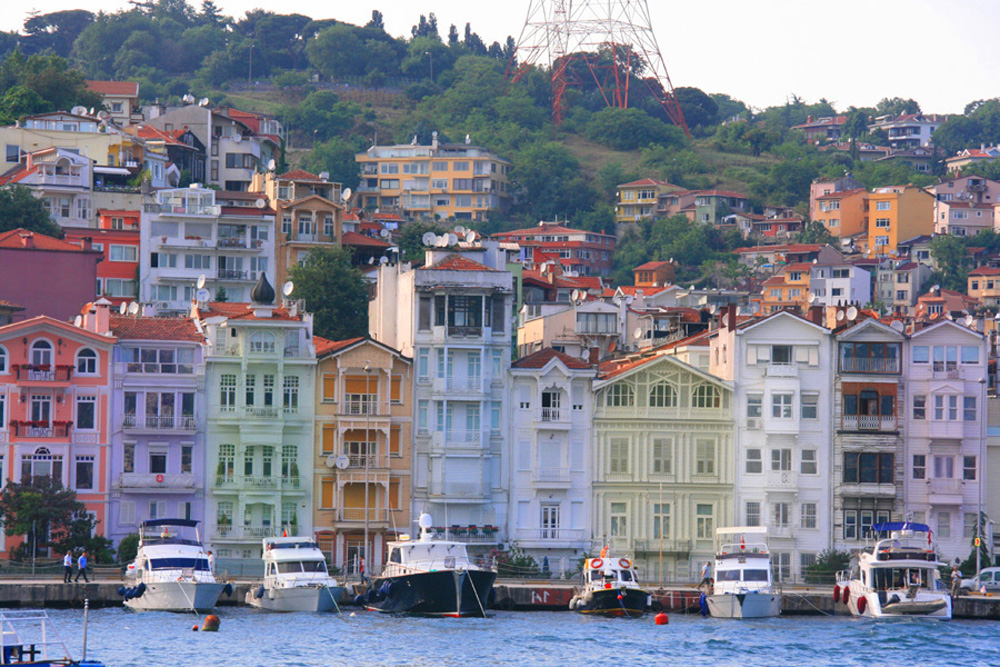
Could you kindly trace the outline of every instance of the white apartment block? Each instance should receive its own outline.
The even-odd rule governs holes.
[[[868,271],[845,262],[832,262],[827,264],[821,263],[814,264],[810,269],[810,292],[813,297],[812,304],[816,306],[832,306],[853,304],[863,306],[871,301],[871,275]]]

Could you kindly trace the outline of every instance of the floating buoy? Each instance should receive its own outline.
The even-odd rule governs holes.
[[[359,594],[355,596],[354,600],[354,604],[357,606],[361,606],[364,604],[364,600],[363,596]]]
[[[223,590],[223,592],[228,596],[226,597],[231,597],[234,591],[234,589],[231,583],[227,583]]]
[[[199,630],[199,626],[196,624],[192,627],[192,631],[196,632]]]
[[[351,612],[349,615],[349,617],[355,617],[356,615],[356,613],[355,612]]]
[[[255,593],[254,598],[259,599],[263,597],[265,590],[265,588],[263,584],[261,584]]]
[[[218,632],[220,625],[220,621],[219,617],[213,614],[210,614],[205,617],[201,630],[207,632]]]
[[[664,625],[669,624],[669,618],[667,614],[661,611],[661,612],[656,614],[654,618],[656,625]]]

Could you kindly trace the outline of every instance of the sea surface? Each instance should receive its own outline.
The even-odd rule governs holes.
[[[269,614],[246,608],[220,609],[221,627],[218,633],[191,632],[200,617],[156,612],[138,613],[115,608],[89,611],[88,658],[100,660],[108,667],[248,667],[403,666],[430,667],[473,667],[485,665],[568,666],[573,667],[671,666],[692,667],[830,666],[899,667],[1000,666],[1000,621],[865,620],[846,617],[786,617],[757,621],[735,621],[674,614],[668,625],[656,626],[651,615],[637,620],[591,618],[569,612],[497,612],[487,619],[442,619],[393,617],[345,608],[344,614]],[[79,659],[82,635],[82,610],[59,610],[48,612],[73,657]]]

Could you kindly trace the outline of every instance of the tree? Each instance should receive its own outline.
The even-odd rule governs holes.
[[[372,12],[370,21],[366,25],[365,27],[378,29],[384,31],[384,23],[383,14],[377,10],[373,10]]]
[[[27,53],[40,53],[48,50],[62,57],[69,57],[73,43],[79,35],[95,18],[93,13],[85,10],[75,9],[30,16],[24,23],[24,34],[23,44]]]
[[[595,198],[595,193],[584,177],[578,160],[563,144],[555,142],[536,141],[513,155],[512,178],[517,182],[515,186],[520,206],[535,219],[554,219],[555,215],[572,216],[578,211],[590,209]]]
[[[841,133],[849,139],[851,156],[854,160],[858,158],[857,145],[857,141],[863,136],[867,134],[868,128],[868,114],[854,107],[850,107],[847,112],[845,122],[841,129]]]
[[[316,248],[310,250],[305,262],[291,268],[289,277],[295,282],[295,297],[305,299],[307,309],[313,314],[314,330],[316,334],[332,340],[339,340],[368,335],[368,302],[366,285],[360,269],[352,265],[350,251],[342,248]]]
[[[85,505],[77,500],[75,491],[64,488],[58,479],[47,475],[23,478],[19,483],[9,482],[0,493],[0,514],[6,536],[26,536],[25,541],[18,553],[22,557],[31,555],[32,544],[38,551],[50,548],[59,553],[77,549],[85,549],[93,553],[97,561],[105,557],[110,542],[104,538],[91,538],[97,522],[86,510]]]
[[[132,562],[136,557],[139,544],[139,535],[136,533],[130,533],[120,540],[117,551],[117,561],[122,564],[127,564]]]
[[[719,107],[715,100],[698,88],[690,87],[675,88],[675,97],[681,108],[686,123],[690,127],[714,125],[718,121]]]
[[[828,584],[834,581],[837,571],[846,570],[850,562],[850,553],[846,551],[839,551],[835,549],[827,549],[817,554],[815,561],[806,568],[806,583]]]
[[[817,221],[807,221],[804,225],[796,237],[796,242],[800,243],[815,244],[835,244],[833,237],[825,226],[821,223]]]
[[[897,97],[892,98],[884,98],[877,103],[876,108],[876,115],[881,116],[885,115],[898,116],[908,114],[917,114],[921,113],[920,105],[914,99],[904,99]]]
[[[592,140],[618,150],[632,150],[652,144],[665,145],[680,148],[685,144],[685,137],[680,129],[657,120],[642,110],[633,108],[625,109],[608,107],[596,112],[586,126],[585,133]]]
[[[42,201],[34,196],[31,189],[21,185],[17,185],[13,187],[0,188],[0,232],[5,232],[14,229],[21,228],[59,238],[63,237],[63,230],[52,221],[49,212]]]
[[[340,183],[345,187],[356,188],[359,182],[359,175],[355,155],[364,147],[359,144],[364,140],[358,137],[353,140],[334,137],[328,141],[317,145],[299,162],[302,168],[313,173],[329,172],[331,181]]]
[[[37,54],[25,58],[18,50],[6,58],[0,69],[0,89],[8,93],[15,87],[22,87],[32,90],[54,110],[61,109],[68,110],[77,105],[100,108],[102,104],[101,96],[87,89],[83,74],[79,70],[71,69],[67,60],[59,56],[48,54],[41,55]]]
[[[930,241],[930,252],[938,267],[938,284],[945,288],[963,291],[967,288],[968,260],[968,254],[965,246],[959,238],[951,235],[937,235]]]
[[[414,221],[403,226],[402,230],[395,240],[400,252],[402,261],[423,262],[425,249],[422,238],[425,233],[432,232],[439,235],[449,231],[443,226],[435,223]]]

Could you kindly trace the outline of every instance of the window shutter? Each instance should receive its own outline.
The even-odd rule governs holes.
[[[755,365],[758,361],[758,350],[757,346],[753,345],[747,345],[747,365]]]
[[[377,378],[370,378],[366,376],[347,376],[345,382],[345,392],[349,394],[359,394],[376,393],[377,384],[378,382]],[[371,390],[369,393],[369,387]]]
[[[333,508],[334,488],[334,479],[325,478],[321,480],[321,508]]]
[[[400,455],[401,426],[393,426],[390,430],[389,453],[393,455]]]
[[[771,360],[771,347],[768,345],[756,345],[757,351],[757,356],[759,361],[763,361],[768,362]]]
[[[322,452],[333,452],[335,439],[336,427],[333,425],[324,425],[322,428]]]
[[[818,366],[818,356],[819,351],[818,348],[810,347],[808,350],[808,365],[813,366]]]
[[[794,358],[797,363],[807,363],[809,359],[811,350],[812,349],[805,346],[800,345],[794,347]]]
[[[390,400],[393,402],[401,402],[402,398],[402,378],[399,376],[394,376],[391,378],[390,391]]]
[[[336,400],[336,392],[337,376],[331,374],[323,376],[323,400],[334,401]]]

